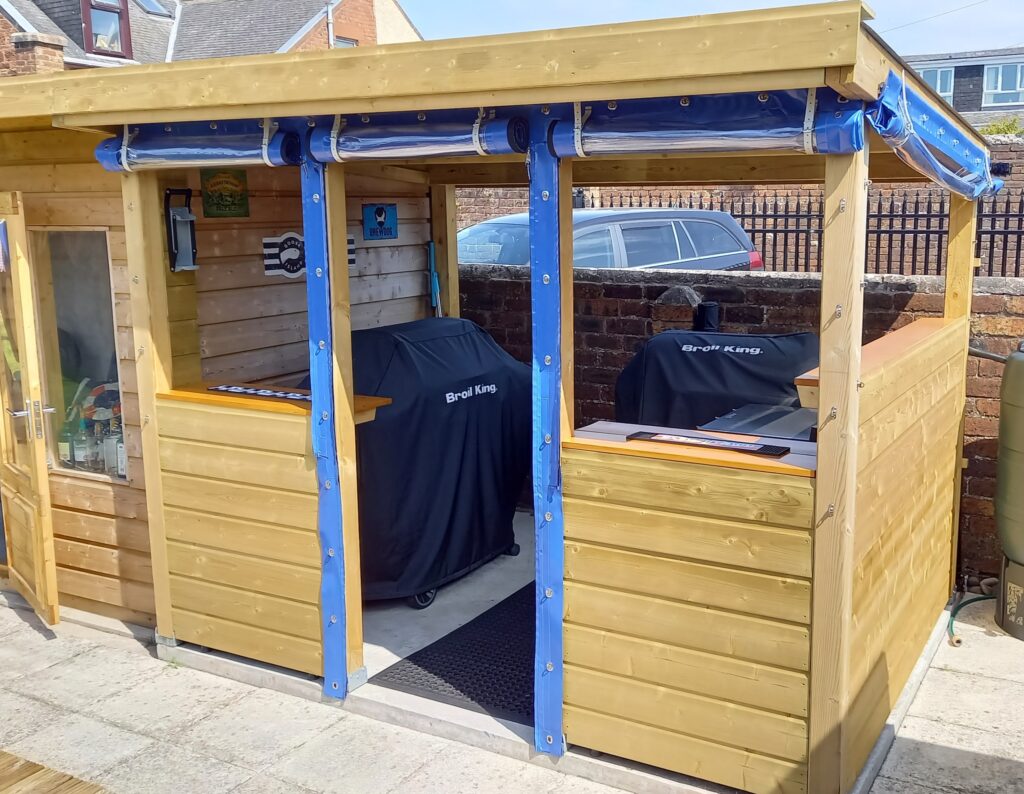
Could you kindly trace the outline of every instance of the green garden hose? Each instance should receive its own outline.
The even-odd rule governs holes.
[[[996,598],[994,595],[980,595],[969,599],[960,601],[953,606],[951,610],[947,628],[947,632],[950,644],[955,647],[959,647],[962,643],[962,638],[955,634],[954,626],[954,622],[957,615],[964,607],[981,601],[992,600]]]

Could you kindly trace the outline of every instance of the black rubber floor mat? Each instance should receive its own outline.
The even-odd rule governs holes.
[[[531,583],[463,626],[373,677],[371,683],[486,713],[498,718],[529,726],[533,726],[533,673],[535,638],[535,585]],[[428,609],[444,608],[439,602]]]

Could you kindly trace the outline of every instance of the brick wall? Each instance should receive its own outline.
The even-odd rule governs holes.
[[[335,9],[334,32],[336,37],[353,39],[363,46],[374,45],[377,39],[376,22],[374,0],[345,0]],[[327,24],[325,18],[314,27],[306,37],[294,49],[301,52],[329,49]]]
[[[14,57],[13,44],[11,40],[12,35],[18,31],[9,20],[0,13],[0,76],[9,76],[14,74],[12,61]]]
[[[778,333],[819,330],[820,279],[816,274],[760,274],[578,270],[575,283],[576,381],[577,423],[581,425],[614,416],[614,384],[620,372],[643,340],[664,329],[692,327],[693,310],[681,295],[681,287],[692,287],[702,298],[721,302],[723,330],[744,333]],[[965,455],[969,462],[964,476],[961,523],[962,563],[968,569],[985,573],[998,573],[1000,554],[993,518],[993,506],[1001,365],[973,358],[968,361],[968,390]],[[461,269],[462,314],[485,328],[516,358],[528,363],[531,349],[528,267],[466,266]],[[917,318],[940,315],[943,307],[942,280],[935,277],[871,276],[865,290],[864,342],[870,341]],[[1024,335],[1024,280],[985,278],[976,280],[972,322],[972,343],[992,352],[1007,354]]]

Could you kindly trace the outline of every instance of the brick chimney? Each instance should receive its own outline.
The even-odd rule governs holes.
[[[63,53],[67,40],[62,36],[35,32],[31,33],[19,32],[10,36],[13,50],[8,59],[7,68],[10,75],[24,75],[64,71],[64,57]]]

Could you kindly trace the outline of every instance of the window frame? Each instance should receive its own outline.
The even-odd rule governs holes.
[[[1024,105],[1024,60],[1017,62],[990,64],[985,64],[982,79],[982,108],[1004,108],[1019,105]],[[1008,66],[1016,67],[1017,73],[1017,85],[1013,88],[1004,88],[1002,85],[1003,69]],[[1007,102],[990,101],[990,96],[1007,93],[1018,93],[1021,97],[1015,101]],[[997,88],[989,90],[988,86],[990,73],[995,73]]]
[[[85,51],[91,54],[113,57],[133,58],[133,52],[128,5],[128,0],[81,0],[81,4]],[[116,14],[119,19],[119,30],[121,50],[117,50],[98,48],[94,47],[94,34],[92,22],[92,14],[94,10]]]
[[[918,73],[922,81],[928,85],[944,100],[952,107],[953,101],[955,86],[955,67],[947,66],[930,66],[921,68]],[[949,77],[949,85],[950,89],[948,94],[941,91],[942,77],[944,73],[948,73]],[[934,87],[928,82],[925,76],[925,72],[936,72],[936,78]]]
[[[625,260],[622,245],[622,240],[617,228],[614,224],[600,223],[594,223],[575,228],[573,237],[574,247],[574,267],[581,267],[586,269],[587,265],[577,265],[575,254],[576,242],[586,236],[601,232],[605,232],[608,236],[611,248],[613,262],[610,266],[603,268],[590,268],[604,270],[621,269]]]
[[[680,258],[681,254],[678,236],[679,232],[675,224],[675,219],[669,218],[649,218],[635,220],[619,221],[614,223],[621,246],[621,262],[620,267],[624,269],[636,270],[661,267],[665,265],[685,261]],[[636,227],[651,227],[660,225],[668,225],[672,231],[676,246],[676,257],[672,259],[635,266],[630,264],[623,231],[625,229]]]
[[[359,40],[354,38],[335,35],[331,44],[332,49],[347,49],[359,47]]]

